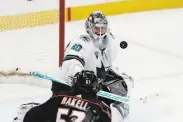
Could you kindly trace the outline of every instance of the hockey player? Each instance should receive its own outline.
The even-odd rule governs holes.
[[[102,12],[96,11],[91,13],[85,22],[85,27],[87,34],[80,35],[80,36],[70,41],[65,50],[64,57],[61,67],[61,71],[59,74],[61,78],[62,79],[66,81],[70,81],[70,77],[74,76],[77,72],[79,72],[83,70],[87,70],[94,71],[97,75],[98,78],[103,78],[106,68],[111,67],[114,60],[115,61],[117,44],[111,32],[109,31],[107,18],[105,16]],[[57,93],[62,87],[61,85],[57,83],[53,83],[52,88],[53,93]]]
[[[103,106],[101,102],[97,100],[96,92],[99,90],[99,86],[97,82],[97,79],[94,73],[90,71],[83,71],[76,74],[72,81],[74,82],[70,92],[69,93],[59,94],[55,95],[46,102],[43,104],[30,110],[25,116],[23,122],[111,122],[111,116],[110,109]],[[78,94],[79,94],[83,97],[82,98],[76,97],[74,96]]]
[[[93,71],[98,74],[97,75],[98,78],[101,78],[104,72],[106,67],[110,67],[115,57],[115,42],[113,37],[108,28],[108,22],[106,18],[102,12],[97,11],[90,14],[88,18],[85,23],[85,27],[87,34],[80,35],[80,36],[70,41],[65,50],[63,62],[62,63],[60,77],[66,81],[70,80],[70,76],[74,76],[77,72],[79,72],[83,70],[89,70]],[[53,83],[52,87],[52,91],[55,92],[60,91],[61,86],[59,85],[61,84]]]
[[[97,78],[103,80],[101,79],[105,79],[105,75],[107,70],[110,69],[114,69],[112,65],[115,59],[117,51],[116,50],[119,46],[114,38],[114,37],[110,31],[108,25],[108,21],[106,17],[102,12],[98,11],[93,11],[89,16],[85,22],[85,27],[87,34],[81,35],[78,37],[69,42],[65,50],[64,57],[61,68],[61,72],[59,74],[60,78],[66,81],[70,81],[70,77],[74,76],[77,72],[79,72],[83,70],[87,70],[95,72],[96,75],[97,73]],[[54,94],[55,94],[59,93],[61,89],[63,90],[63,86],[58,83],[53,82],[52,86],[52,90]],[[117,71],[115,71],[119,77],[120,76],[123,80],[123,76]],[[125,96],[127,96],[128,91],[124,91],[126,92],[122,93]],[[125,82],[124,81],[124,85],[126,86],[129,84]],[[64,91],[65,89],[67,92],[67,87],[64,87]],[[127,79],[131,79],[128,76]]]
[[[97,81],[97,79],[93,71],[83,71],[78,73],[77,73],[73,79],[74,84],[71,88],[73,93],[63,94],[59,94],[55,95],[46,102],[43,104],[30,110],[25,116],[23,122],[123,122],[123,117],[120,113],[116,103],[111,105],[110,107],[106,106],[105,102],[97,99],[99,98],[96,96],[96,92],[100,90],[101,88]],[[83,97],[82,98],[76,97],[72,95],[74,94],[79,94]],[[119,87],[115,90],[120,90],[121,88]],[[112,84],[116,84],[114,83],[109,83]],[[118,81],[114,81],[112,82],[116,82]],[[122,81],[118,82],[121,83]]]

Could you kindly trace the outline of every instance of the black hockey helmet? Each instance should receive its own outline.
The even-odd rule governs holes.
[[[97,92],[98,92],[99,85],[98,84],[97,78],[94,72],[92,71],[83,70],[83,71],[76,73],[76,74],[73,78],[74,83],[72,88],[73,88],[74,93],[76,94],[87,95],[89,97],[93,97],[93,96],[95,97]]]

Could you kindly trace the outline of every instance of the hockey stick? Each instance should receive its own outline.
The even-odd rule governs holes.
[[[97,97],[98,96],[106,98],[120,102],[127,104],[128,104],[129,100],[129,98],[120,96],[118,95],[107,92],[101,90],[97,93]],[[50,80],[54,82],[60,83],[70,86],[72,86],[72,83],[67,81],[59,80],[55,78],[50,77],[39,73],[37,72],[30,72],[29,75],[41,78],[48,80]]]

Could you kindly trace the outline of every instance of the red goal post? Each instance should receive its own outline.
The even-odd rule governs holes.
[[[60,0],[59,15],[59,66],[60,66],[64,56],[64,46],[65,42],[64,44],[65,40],[65,0]]]

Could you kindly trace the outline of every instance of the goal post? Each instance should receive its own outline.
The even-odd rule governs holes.
[[[59,66],[60,66],[64,56],[64,51],[65,37],[65,0],[60,0],[59,15]]]

